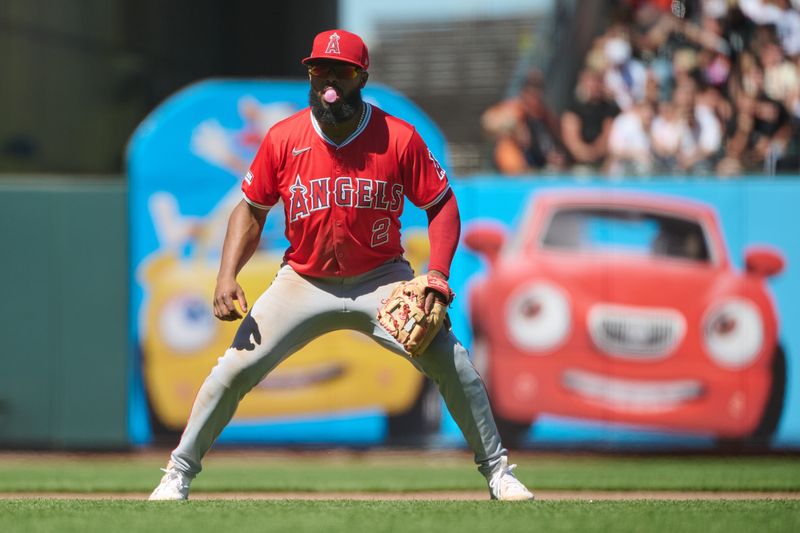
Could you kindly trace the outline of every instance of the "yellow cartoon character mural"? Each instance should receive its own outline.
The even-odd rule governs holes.
[[[436,430],[439,418],[439,398],[434,386],[404,359],[382,348],[360,333],[340,330],[320,337],[286,360],[242,400],[235,419],[261,421],[274,417],[326,416],[367,409],[377,409],[387,414],[389,436],[411,433],[418,435]],[[216,361],[228,347],[239,323],[217,321],[213,316],[211,304],[219,260],[202,257],[181,258],[175,253],[162,249],[144,262],[139,272],[140,281],[145,290],[145,299],[140,318],[140,341],[142,352],[144,380],[152,412],[161,427],[178,432],[185,424],[196,392]],[[275,251],[258,250],[239,275],[239,281],[246,294],[260,294],[278,272],[282,256]],[[429,254],[428,240],[423,228],[408,228],[404,242],[408,259],[416,271],[422,271]]]

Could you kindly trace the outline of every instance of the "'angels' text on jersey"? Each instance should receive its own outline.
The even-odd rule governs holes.
[[[334,179],[327,177],[310,180],[306,184],[298,174],[295,181],[290,188],[291,194],[288,207],[290,223],[307,216],[312,212],[330,208],[333,203],[340,207],[351,207],[396,212],[400,211],[403,198],[403,185],[399,183],[390,183],[384,180],[374,180],[369,178],[341,176]]]

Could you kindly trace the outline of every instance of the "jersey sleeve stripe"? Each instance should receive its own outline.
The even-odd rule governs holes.
[[[249,204],[257,208],[264,210],[270,210],[272,206],[268,206],[260,204],[254,201],[247,197],[247,195],[243,193],[243,199]]]
[[[434,200],[423,206],[419,206],[420,209],[425,210],[426,210],[432,207],[440,202],[448,191],[450,190],[450,186],[448,185]]]

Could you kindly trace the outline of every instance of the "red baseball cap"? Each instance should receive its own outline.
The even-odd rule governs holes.
[[[301,61],[305,64],[317,59],[325,59],[341,61],[353,64],[365,70],[369,67],[369,57],[367,47],[359,36],[353,33],[339,29],[335,29],[322,32],[317,35],[314,40],[311,55]]]

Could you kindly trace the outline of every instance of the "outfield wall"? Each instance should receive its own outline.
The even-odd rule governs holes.
[[[146,121],[131,143],[130,181],[48,177],[6,177],[0,184],[0,267],[7,296],[0,308],[3,370],[0,374],[0,447],[91,449],[150,444],[160,435],[172,443],[181,429],[198,386],[229,343],[236,326],[215,321],[208,309],[228,210],[238,199],[237,161],[246,163],[257,143],[259,128],[304,103],[303,83],[217,82],[192,87],[188,101],[180,94]],[[730,264],[694,269],[690,263],[674,263],[687,276],[685,282],[665,277],[633,291],[612,277],[627,265],[624,255],[602,265],[608,271],[598,290],[605,303],[634,308],[626,291],[654,302],[665,293],[685,301],[684,316],[707,317],[716,304],[725,304],[739,280],[766,290],[763,326],[737,331],[753,314],[734,314],[725,321],[685,322],[684,338],[697,340],[716,327],[734,335],[727,349],[759,341],[766,354],[737,368],[711,365],[707,347],[688,348],[674,366],[668,356],[632,364],[630,354],[593,352],[583,361],[559,346],[548,354],[516,353],[500,334],[514,321],[497,323],[483,345],[475,340],[469,310],[488,263],[463,243],[454,261],[451,283],[458,296],[451,311],[455,332],[479,360],[496,405],[530,404],[536,415],[527,421],[503,419],[504,431],[516,430],[520,446],[559,448],[567,447],[705,449],[731,437],[718,430],[724,419],[735,440],[784,449],[800,449],[800,337],[797,326],[800,319],[800,250],[793,232],[800,222],[800,177],[717,180],[668,177],[610,183],[567,176],[512,179],[489,175],[451,180],[462,211],[464,237],[482,224],[513,237],[526,228],[531,201],[553,192],[594,191],[611,202],[621,192],[647,193],[651,201],[670,200],[670,209],[704,205],[715,218],[710,230]],[[382,445],[391,442],[432,446],[464,446],[459,432],[429,387],[409,365],[356,334],[342,332],[322,338],[288,360],[244,401],[232,424],[222,434],[220,444]],[[271,214],[259,249],[239,278],[252,299],[266,287],[279,266],[285,243],[282,218]],[[417,124],[439,160],[448,161],[443,136],[418,109],[391,90],[377,87],[366,97]],[[424,213],[409,206],[403,216],[406,253],[416,270],[424,271],[428,255]],[[536,409],[550,401],[558,379],[544,378],[547,363],[558,371],[572,372],[563,389],[578,383],[589,398],[577,407]],[[782,261],[783,271],[762,281],[743,274],[745,255],[758,244]],[[599,236],[629,247],[653,228],[640,223],[632,228],[608,227]],[[497,382],[490,363],[515,358],[520,365],[509,379]],[[497,291],[483,315],[505,318],[512,308]],[[574,311],[587,291],[574,282],[564,284]],[[638,317],[628,324],[627,340],[649,339]],[[577,339],[589,321],[575,310],[569,331]],[[681,400],[695,413],[679,417],[671,405]],[[590,262],[584,257],[563,268],[574,273]],[[536,254],[515,260],[521,271],[537,259]],[[689,283],[696,270],[710,275],[699,285]],[[759,367],[780,360],[784,366]],[[536,391],[552,390],[537,400]],[[574,361],[558,370],[559,361]],[[534,320],[523,331],[536,329]]]
[[[0,278],[3,282],[3,301],[0,305],[0,361],[0,447],[72,449],[121,449],[130,445],[127,417],[129,364],[128,347],[128,289],[127,192],[124,180],[41,176],[4,177],[0,184]]]
[[[728,275],[715,297],[739,284],[745,251],[752,244],[765,244],[784,264],[783,272],[766,280],[766,301],[774,303],[778,335],[767,310],[761,326],[736,330],[754,315],[733,304],[733,316],[714,323],[686,320],[686,335],[701,343],[703,331],[743,332],[722,345],[755,344],[766,354],[740,368],[712,368],[706,348],[685,349],[680,373],[662,356],[659,365],[644,366],[646,379],[618,362],[626,355],[602,359],[602,372],[577,372],[588,401],[566,413],[540,411],[525,425],[515,413],[517,436],[522,446],[555,446],[706,448],[722,440],[753,441],[777,448],[800,447],[800,370],[795,362],[800,343],[795,331],[800,311],[792,295],[798,293],[800,250],[792,233],[799,221],[800,183],[796,178],[770,179],[743,177],[725,180],[667,177],[610,183],[601,178],[535,177],[508,179],[497,175],[451,180],[459,201],[465,231],[476,222],[487,221],[511,235],[519,233],[529,202],[544,190],[598,189],[610,197],[622,190],[635,190],[677,203],[699,202],[713,213],[718,257],[729,254],[730,262],[706,283]],[[159,433],[180,433],[197,388],[233,336],[235,325],[214,321],[209,307],[227,215],[240,198],[239,183],[266,127],[306,105],[306,82],[233,81],[214,80],[191,86],[157,108],[135,133],[129,147],[131,235],[131,340],[132,365],[129,428],[132,443],[147,444]],[[220,437],[220,443],[380,445],[391,441],[442,446],[464,445],[457,428],[445,412],[440,418],[427,385],[400,359],[391,357],[359,335],[343,332],[323,337],[288,360],[244,399],[233,421]],[[239,278],[251,300],[270,283],[286,246],[282,217],[270,214],[260,248]],[[470,290],[487,266],[462,245],[453,265],[452,284],[459,296],[451,311],[455,331],[467,346],[475,349],[468,312]],[[446,144],[440,132],[419,109],[389,88],[373,86],[364,92],[365,99],[415,124],[437,158],[447,166]],[[424,213],[409,206],[404,215],[404,246],[415,269],[424,270],[428,253]],[[492,395],[502,395],[505,387],[524,399],[533,399],[540,387],[534,374],[493,387]],[[708,316],[713,304],[726,305],[728,301],[694,293],[672,282],[698,316]],[[600,284],[609,305],[620,307],[622,293]],[[676,400],[690,407],[691,416],[670,415]],[[648,336],[640,318],[633,319],[633,336]],[[666,413],[663,418],[631,415],[629,411],[641,414]],[[657,295],[659,283],[641,293]],[[710,429],[727,416],[725,429]],[[492,312],[499,317],[506,311],[501,306]],[[772,368],[772,361],[782,361],[783,368]],[[575,318],[573,331],[584,322]]]

